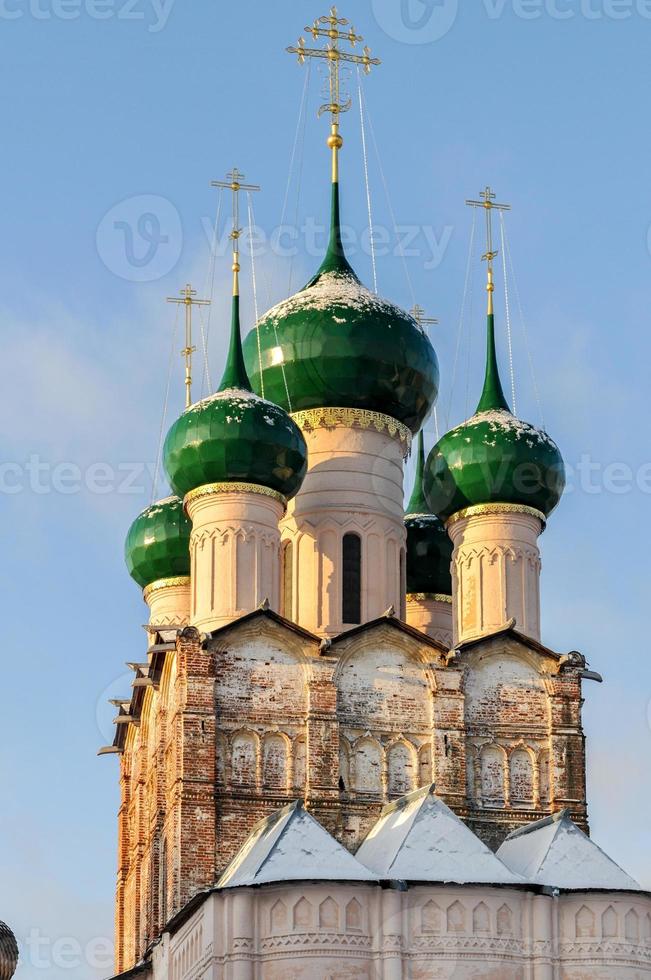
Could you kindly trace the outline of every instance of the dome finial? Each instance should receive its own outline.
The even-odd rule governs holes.
[[[507,211],[511,209],[511,205],[495,203],[495,194],[489,185],[480,195],[482,201],[466,200],[467,205],[476,208],[484,208],[486,215],[487,250],[481,260],[487,262],[487,284],[486,289],[488,294],[487,323],[487,347],[486,370],[483,392],[476,413],[498,409],[510,410],[502,388],[496,354],[494,320],[494,276],[493,263],[499,252],[493,248],[492,210]]]
[[[304,65],[306,58],[327,59],[329,68],[330,101],[319,108],[318,116],[328,113],[332,115],[331,132],[326,143],[332,152],[332,182],[338,184],[338,156],[344,141],[339,132],[339,115],[350,110],[352,103],[350,97],[344,100],[341,88],[341,62],[363,66],[366,73],[370,73],[372,66],[382,64],[378,58],[371,58],[370,48],[365,47],[361,55],[353,54],[342,51],[339,45],[341,41],[348,42],[354,48],[359,43],[363,42],[364,38],[356,33],[354,28],[346,18],[340,18],[336,6],[332,6],[329,15],[318,17],[312,26],[304,28],[317,42],[319,38],[326,38],[327,42],[325,48],[309,49],[305,47],[305,39],[301,36],[296,47],[290,46],[287,51],[298,56],[299,63]]]
[[[211,186],[231,190],[233,195],[233,228],[230,236],[233,246],[233,265],[232,317],[230,345],[223,377],[218,390],[240,389],[248,391],[252,390],[251,385],[245,365],[242,348],[239,303],[240,299],[239,278],[240,269],[239,242],[241,236],[239,202],[239,191],[256,192],[260,190],[259,185],[244,184],[245,176],[235,167],[226,176],[226,181],[212,181]]]
[[[181,353],[185,360],[186,409],[192,405],[192,355],[196,350],[192,343],[192,310],[194,306],[209,306],[212,301],[196,299],[196,291],[189,282],[180,292],[180,297],[168,297],[167,302],[185,306],[185,346]]]
[[[319,108],[318,115],[331,114],[331,129],[327,144],[332,153],[332,205],[330,238],[326,257],[315,279],[325,272],[341,271],[353,274],[352,270],[345,257],[341,237],[339,198],[339,154],[344,142],[339,130],[339,119],[341,114],[350,111],[352,100],[343,96],[341,78],[341,63],[361,65],[368,75],[372,67],[382,64],[379,59],[371,57],[370,49],[365,47],[361,55],[341,51],[340,42],[348,42],[353,48],[364,40],[355,30],[347,19],[339,17],[337,9],[334,5],[328,15],[317,18],[312,26],[304,28],[317,42],[319,38],[327,39],[326,47],[311,49],[305,47],[305,39],[301,36],[296,47],[290,46],[287,51],[298,56],[299,63],[304,64],[307,59],[327,59],[329,70],[330,101]]]

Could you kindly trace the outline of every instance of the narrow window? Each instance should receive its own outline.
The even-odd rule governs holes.
[[[361,538],[355,534],[346,534],[343,539],[342,555],[343,559],[342,592],[342,623],[354,625],[361,623]]]
[[[293,543],[289,541],[284,544],[282,570],[283,574],[282,583],[282,615],[289,619],[293,619]]]
[[[400,604],[399,615],[402,622],[406,621],[406,562],[405,549],[403,548],[400,552]]]

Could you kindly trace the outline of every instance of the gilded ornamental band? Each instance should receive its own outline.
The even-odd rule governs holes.
[[[168,578],[160,579],[148,585],[143,591],[144,600],[148,601],[152,594],[161,590],[171,588],[177,588],[190,586],[191,580],[190,576],[178,576]]]
[[[408,458],[411,451],[412,433],[404,424],[385,414],[363,409],[328,407],[322,407],[292,413],[292,418],[301,429],[309,432],[321,428],[333,428],[339,426],[364,429],[374,429],[380,433],[386,432],[390,437],[399,439],[404,447],[404,458]]]
[[[406,593],[406,602],[425,601],[434,601],[452,605],[452,596],[435,593]]]
[[[198,499],[214,495],[223,494],[251,493],[272,498],[286,508],[287,500],[281,493],[261,485],[241,482],[223,482],[203,485],[189,492],[184,499],[184,506],[187,510],[188,505]]]
[[[534,508],[522,504],[501,503],[497,503],[480,504],[471,506],[461,510],[451,516],[445,524],[446,530],[461,519],[477,516],[485,516],[505,514],[521,514],[533,517],[540,521],[544,529],[546,526],[546,516],[540,511]]]

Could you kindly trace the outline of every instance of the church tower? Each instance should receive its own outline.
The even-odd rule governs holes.
[[[331,205],[329,247],[320,268],[304,289],[268,312],[247,337],[244,350],[249,372],[256,391],[284,407],[302,429],[308,445],[308,472],[303,486],[290,505],[282,525],[283,559],[283,614],[326,639],[349,628],[374,619],[393,607],[404,620],[405,591],[404,462],[409,453],[413,434],[417,433],[437,398],[439,378],[438,362],[431,344],[412,316],[364,287],[348,261],[342,244],[340,214],[340,155],[343,145],[339,117],[351,107],[339,91],[341,66],[358,65],[368,72],[379,60],[347,51],[362,40],[335,12],[309,29],[316,42],[325,37],[328,48],[289,48],[301,60],[328,57],[331,101],[320,109],[332,117],[328,146],[331,154]]]
[[[305,440],[294,420],[279,406],[255,395],[243,359],[240,325],[239,193],[243,190],[242,175],[233,170],[227,185],[233,193],[233,287],[230,349],[220,387],[214,395],[188,408],[172,427],[164,445],[164,463],[172,486],[182,499],[192,526],[190,545],[192,589],[190,622],[202,631],[214,630],[268,602],[275,611],[280,608],[280,523],[290,499],[298,492],[305,475],[308,454]]]
[[[498,206],[489,188],[479,203],[487,217],[488,314],[485,383],[475,415],[443,436],[425,459],[424,425],[437,400],[438,357],[417,319],[364,287],[345,256],[341,232],[340,117],[351,105],[341,92],[340,67],[379,65],[354,29],[335,9],[306,29],[322,47],[307,48],[303,39],[290,52],[327,61],[330,83],[331,214],[329,243],[320,268],[303,289],[265,314],[241,343],[239,193],[256,189],[235,169],[219,184],[233,192],[233,279],[229,350],[219,390],[193,404],[186,364],[187,408],[170,428],[162,455],[173,494],[139,514],[126,537],[126,563],[149,608],[147,656],[134,664],[131,695],[116,701],[115,742],[100,752],[119,756],[121,789],[116,906],[116,974],[126,980],[251,980],[272,978],[458,976],[462,980],[593,975],[594,969],[627,980],[649,975],[645,923],[651,924],[651,899],[589,839],[581,710],[586,680],[601,680],[579,652],[557,653],[542,643],[538,538],[565,488],[562,457],[550,436],[512,414],[499,378],[494,307],[492,213]],[[409,504],[404,504],[404,463],[417,435],[415,481]],[[183,297],[191,321],[192,290]]]
[[[540,554],[537,542],[549,515],[560,501],[565,485],[564,463],[556,445],[546,433],[513,416],[507,403],[500,378],[495,345],[494,286],[493,263],[498,253],[492,247],[492,211],[498,206],[489,187],[483,194],[483,204],[468,202],[485,208],[487,223],[487,291],[488,295],[486,372],[483,390],[475,415],[443,437],[429,456],[424,491],[434,511],[444,520],[453,543],[453,636],[455,645],[512,624],[532,639],[540,641]]]

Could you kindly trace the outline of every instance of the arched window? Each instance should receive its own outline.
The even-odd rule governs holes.
[[[291,541],[287,541],[284,546],[283,551],[282,574],[282,615],[288,619],[293,619],[293,545]]]
[[[343,537],[342,554],[342,620],[344,624],[356,625],[361,623],[361,539],[357,534],[349,533]]]
[[[406,555],[405,550],[403,547],[400,551],[400,604],[399,615],[402,622],[406,621]]]

